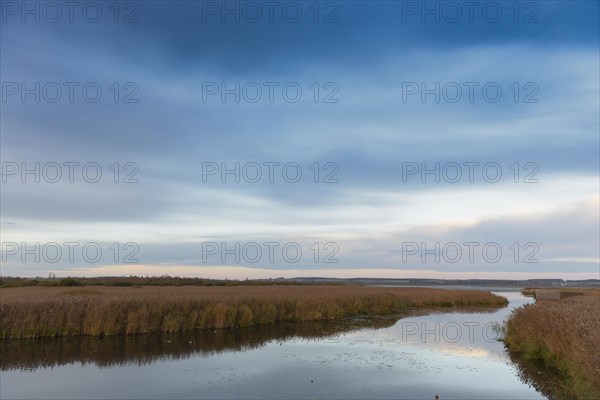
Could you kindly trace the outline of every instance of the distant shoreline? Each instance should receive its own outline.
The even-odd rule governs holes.
[[[480,286],[458,285],[418,285],[414,284],[410,285],[394,285],[390,284],[388,285],[370,285],[368,286],[381,287],[401,287],[420,288],[454,290],[480,290],[494,292],[519,292],[524,288],[520,286]]]
[[[413,278],[399,279],[377,278],[332,278],[308,277],[240,280],[228,279],[211,279],[199,277],[181,277],[164,275],[162,276],[114,276],[92,277],[40,277],[32,278],[20,277],[0,276],[0,288],[7,287],[42,286],[46,287],[65,286],[205,286],[248,286],[289,285],[363,285],[383,287],[411,287],[444,288],[452,289],[461,288],[501,291],[516,290],[527,288],[600,288],[600,279],[578,280],[546,279],[512,280],[484,279],[427,279]]]

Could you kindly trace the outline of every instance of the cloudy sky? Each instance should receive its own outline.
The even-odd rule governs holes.
[[[82,2],[70,9],[61,2],[2,2],[0,49],[2,95],[0,116],[2,176],[1,205],[2,274],[16,276],[79,275],[176,275],[239,278],[294,276],[487,278],[599,278],[599,230],[599,4],[591,1],[481,2],[469,7],[462,2],[345,1],[341,2],[247,2],[141,1],[135,2]]]

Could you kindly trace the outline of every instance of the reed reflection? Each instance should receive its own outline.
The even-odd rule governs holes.
[[[0,343],[0,371],[17,370],[28,371],[76,363],[91,364],[104,368],[113,366],[142,365],[158,361],[184,359],[193,356],[205,357],[224,352],[241,352],[260,348],[271,342],[334,340],[336,336],[360,329],[377,329],[391,327],[399,318],[358,318],[342,321],[320,321],[272,325],[263,325],[237,329],[201,330],[173,335],[161,334],[130,336],[51,338],[36,340],[8,340]]]

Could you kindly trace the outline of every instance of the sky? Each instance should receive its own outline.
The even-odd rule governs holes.
[[[82,2],[71,7],[62,2],[18,2],[0,1],[0,151],[2,178],[0,195],[1,275],[16,276],[177,275],[235,279],[303,276],[526,279],[533,278],[600,279],[600,124],[599,3],[594,1],[476,2],[347,1],[245,2],[182,1]]]

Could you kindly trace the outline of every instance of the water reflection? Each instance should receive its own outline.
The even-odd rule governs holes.
[[[157,361],[185,359],[194,356],[206,357],[225,352],[240,352],[257,349],[270,342],[292,342],[297,341],[334,340],[338,335],[361,329],[378,329],[392,326],[399,318],[359,318],[342,321],[315,321],[298,324],[285,324],[257,326],[240,329],[203,330],[174,335],[157,335],[123,336],[99,338],[91,337],[61,338],[51,338],[36,340],[13,340],[0,343],[0,370],[5,371],[15,370],[34,371],[39,368],[53,367],[75,363],[94,364],[99,367],[106,367],[130,365],[143,365]]]
[[[547,399],[554,400],[571,400],[572,396],[571,392],[566,386],[565,377],[559,370],[542,365],[539,361],[526,359],[519,354],[510,352],[510,359],[517,367],[518,376],[523,383],[535,388],[539,392],[543,394]]]

